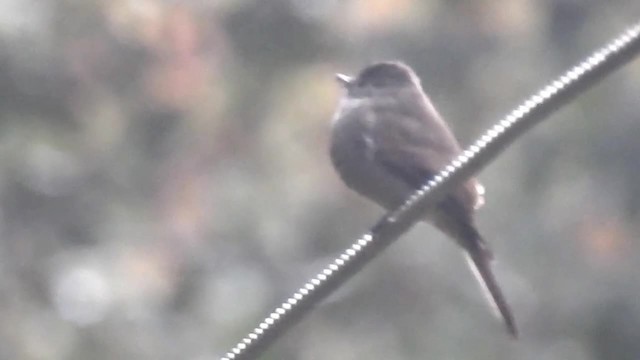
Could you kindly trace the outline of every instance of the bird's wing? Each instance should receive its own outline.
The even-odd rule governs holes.
[[[428,123],[411,114],[389,111],[377,111],[370,133],[371,139],[370,144],[374,160],[388,171],[412,187],[417,189],[441,170],[460,152],[459,145],[444,123]],[[512,312],[499,286],[491,269],[492,252],[475,227],[472,216],[474,210],[482,198],[483,192],[475,179],[470,179],[447,196],[438,204],[434,213],[435,225],[454,239],[466,250],[471,268],[485,291],[488,299],[501,316],[508,330],[516,338],[517,330]],[[403,127],[397,126],[398,122],[402,122]]]
[[[435,112],[431,114],[407,111],[398,111],[399,107],[389,107],[376,110],[369,134],[373,160],[413,188],[417,189],[434,176],[453,160],[461,151],[456,139],[446,125]],[[470,179],[451,193],[443,202],[456,213],[470,220],[471,215],[482,201],[481,185],[474,179]],[[433,121],[426,121],[423,116],[434,116]]]

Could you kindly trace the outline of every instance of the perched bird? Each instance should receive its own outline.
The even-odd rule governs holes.
[[[341,74],[335,75],[346,91],[333,117],[330,153],[333,165],[348,187],[389,210],[396,209],[414,192],[439,172],[462,151],[460,146],[448,126],[438,113],[423,90],[419,78],[410,67],[400,62],[380,62],[366,67],[354,78]],[[517,330],[513,315],[492,271],[493,255],[488,245],[479,233],[474,222],[474,210],[482,206],[484,189],[473,177],[446,196],[427,216],[427,220],[458,243],[464,250],[472,270],[478,279],[491,303],[501,316],[509,332],[517,338]]]

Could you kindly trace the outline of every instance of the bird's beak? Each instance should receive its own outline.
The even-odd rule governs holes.
[[[346,87],[352,83],[353,81],[353,77],[344,74],[338,73],[335,76],[337,81],[343,86]]]

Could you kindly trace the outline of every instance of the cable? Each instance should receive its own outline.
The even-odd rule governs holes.
[[[528,99],[491,128],[440,173],[418,190],[398,209],[385,215],[369,232],[360,238],[270,314],[229,352],[221,360],[255,359],[285,331],[302,319],[312,308],[341,285],[406,231],[452,189],[480,170],[530,128],[617,69],[629,62],[640,52],[640,23],[637,23]]]

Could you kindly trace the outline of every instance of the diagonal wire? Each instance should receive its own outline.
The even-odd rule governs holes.
[[[341,285],[406,231],[453,188],[484,167],[520,136],[543,119],[604,78],[633,59],[640,51],[640,23],[637,23],[528,99],[490,129],[441,172],[417,191],[398,209],[385,215],[369,232],[360,238],[270,314],[229,352],[221,360],[255,359],[285,331],[297,323],[317,304]]]

